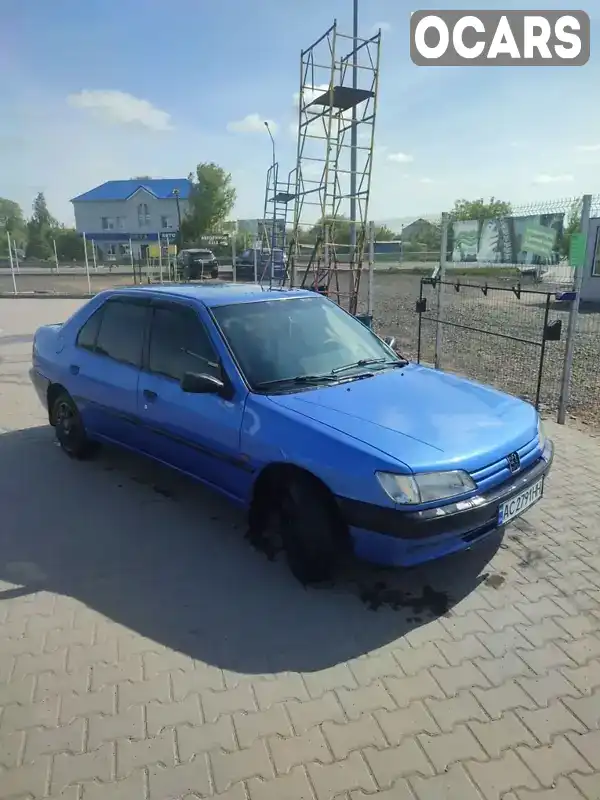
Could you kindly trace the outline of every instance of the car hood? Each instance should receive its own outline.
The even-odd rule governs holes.
[[[459,467],[472,471],[488,465],[530,442],[537,435],[537,413],[530,404],[485,386],[445,373],[410,363],[405,369],[395,369],[377,374],[373,377],[297,393],[271,396],[273,402],[367,444],[416,471]]]

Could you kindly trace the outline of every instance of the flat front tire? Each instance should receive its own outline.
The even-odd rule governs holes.
[[[279,489],[276,501],[281,539],[289,567],[293,575],[303,584],[309,584],[321,582],[331,579],[337,559],[337,549],[333,516],[322,493],[314,486],[310,480],[300,475],[287,479]]]

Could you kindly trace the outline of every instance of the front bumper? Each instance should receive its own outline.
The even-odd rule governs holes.
[[[337,498],[339,508],[350,530],[354,545],[355,554],[360,558],[386,565],[410,566],[468,548],[504,526],[497,524],[500,505],[525,490],[549,472],[553,460],[554,448],[551,441],[547,440],[543,456],[534,464],[500,485],[472,498],[420,511],[401,511],[392,507],[384,507],[344,498]]]

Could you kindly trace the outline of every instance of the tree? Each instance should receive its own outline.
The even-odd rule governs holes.
[[[571,240],[572,234],[580,232],[581,224],[582,200],[581,198],[574,202],[569,212],[565,217],[563,229],[557,240],[556,247],[558,249],[560,256],[565,257],[569,256]]]
[[[231,212],[236,199],[236,191],[232,184],[232,176],[214,162],[198,164],[195,175],[190,173],[189,179],[192,183],[192,187],[188,202],[188,211],[182,222],[182,239],[187,242],[193,242],[198,240],[207,233],[217,232]]]
[[[451,220],[480,220],[493,219],[505,216],[509,216],[512,212],[512,208],[510,203],[491,197],[488,202],[483,198],[479,198],[474,200],[460,199],[455,201],[454,208],[450,214]]]
[[[84,261],[84,246],[82,237],[75,229],[61,227],[52,231],[56,244],[56,249],[59,260],[74,261]]]
[[[27,223],[27,240],[26,256],[41,259],[49,259],[53,254],[53,249],[50,241],[53,230],[59,227],[59,223],[50,213],[48,209],[45,197],[43,192],[39,192],[33,203],[33,215]]]
[[[8,240],[4,232],[8,232],[15,245],[19,246],[23,246],[25,239],[25,234],[26,226],[22,211],[18,203],[8,199],[0,198],[0,238],[0,252],[8,254]]]
[[[383,225],[375,228],[375,241],[393,241],[401,238],[398,235],[385,225]]]
[[[41,228],[49,229],[60,226],[58,222],[50,213],[48,209],[46,200],[43,192],[39,192],[36,196],[33,203],[33,214],[31,220],[32,221]]]

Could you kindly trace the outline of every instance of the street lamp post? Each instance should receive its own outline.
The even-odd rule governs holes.
[[[175,188],[173,191],[173,195],[175,196],[177,212],[178,221],[177,242],[177,251],[178,255],[182,249],[183,241],[182,237],[181,222],[181,218],[180,203],[179,199],[180,195],[179,189]],[[159,237],[159,248],[160,246],[160,235]],[[167,255],[168,253],[168,246],[167,248]],[[169,264],[170,266],[170,259]]]
[[[271,141],[272,147],[272,164],[273,186],[273,215],[272,224],[271,247],[270,272],[270,284],[272,284],[274,277],[274,254],[276,239],[276,205],[277,183],[277,169],[275,143],[274,138],[270,129],[269,123],[266,120],[264,123]]]
[[[357,117],[356,104],[352,109],[351,141],[350,190],[350,216],[351,220],[350,231],[351,256],[353,261],[356,250],[356,202],[357,180]],[[355,91],[358,87],[358,59],[357,55],[358,41],[358,0],[353,0],[353,46],[352,69],[352,84]]]

